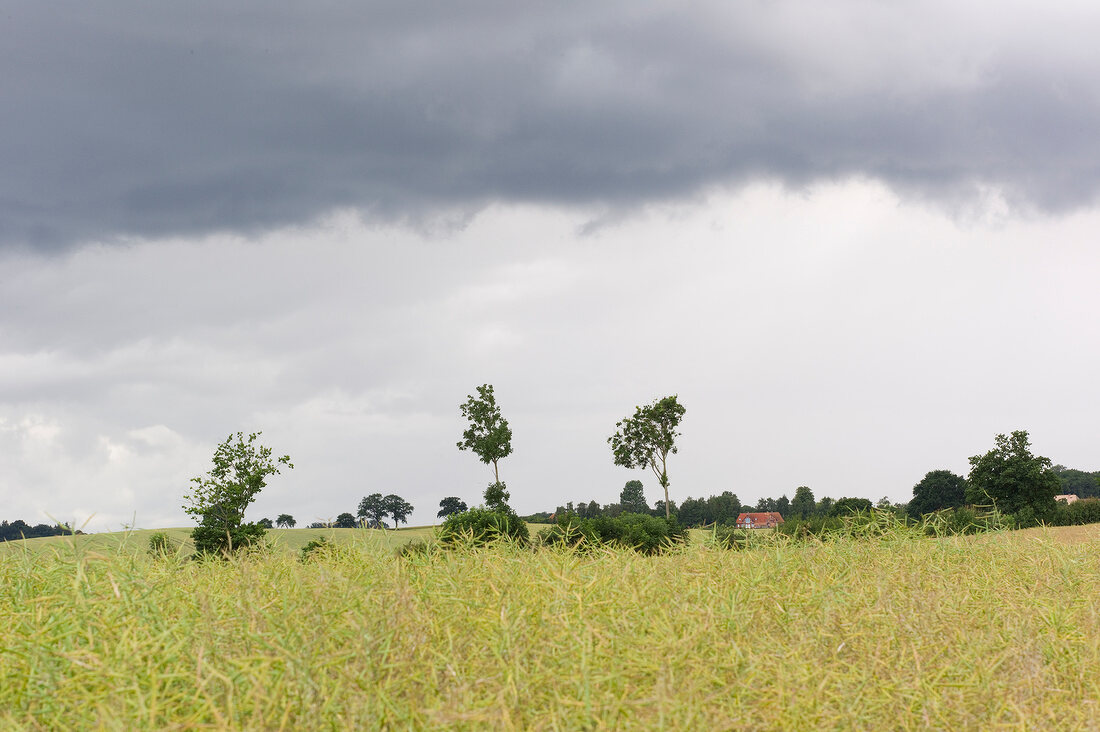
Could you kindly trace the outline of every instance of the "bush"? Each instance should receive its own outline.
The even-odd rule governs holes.
[[[171,542],[167,534],[163,532],[156,532],[150,536],[148,544],[148,552],[155,556],[164,556],[172,552]]]
[[[261,544],[266,530],[260,525],[253,523],[239,525],[228,530],[214,526],[201,525],[192,530],[191,534],[197,555],[209,555],[213,556],[226,555],[241,549]]]
[[[324,554],[330,551],[332,546],[326,538],[321,537],[310,541],[300,549],[300,557],[302,561],[307,561],[316,553]]]
[[[1096,523],[1100,523],[1100,498],[1085,498],[1068,505],[1062,502],[1057,503],[1053,518],[1054,525],[1061,526],[1082,525]]]
[[[479,546],[503,539],[508,539],[523,545],[529,542],[529,533],[526,523],[510,510],[493,510],[483,507],[477,507],[463,512],[449,515],[438,530],[438,539],[444,546],[452,546],[461,544]]]
[[[610,545],[627,547],[646,554],[657,554],[672,544],[686,542],[686,533],[675,518],[667,519],[646,514],[623,513],[615,517],[604,516],[582,519],[572,515],[565,516],[554,526],[542,532],[539,536],[540,545],[549,546],[564,546],[579,549],[589,549],[603,545]]]

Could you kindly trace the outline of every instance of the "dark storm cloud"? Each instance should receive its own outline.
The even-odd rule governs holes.
[[[341,3],[53,3],[10,3],[0,22],[0,243],[47,247],[94,239],[259,230],[307,221],[337,208],[356,208],[370,218],[413,221],[472,211],[497,200],[621,208],[764,177],[796,185],[854,175],[880,178],[902,192],[946,202],[990,185],[1020,206],[1054,211],[1092,202],[1100,182],[1096,53],[1058,35],[1073,30],[1072,13],[1047,13],[1045,27],[960,16],[949,6],[868,7],[865,3],[833,3],[823,17],[813,3],[685,4]]]

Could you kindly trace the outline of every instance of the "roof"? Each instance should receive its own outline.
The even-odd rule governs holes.
[[[769,528],[777,526],[785,522],[781,514],[777,512],[758,512],[756,513],[740,513],[737,519],[736,526],[744,528]]]
[[[1055,501],[1063,501],[1068,504],[1076,502],[1080,498],[1074,494],[1063,494],[1054,496]]]

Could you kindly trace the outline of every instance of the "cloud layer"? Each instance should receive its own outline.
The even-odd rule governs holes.
[[[192,3],[179,7],[117,0],[108,4],[15,2],[0,21],[0,98],[0,245],[48,248],[90,241],[233,232],[248,234],[313,221],[339,209],[355,208],[370,220],[431,225],[461,221],[493,202],[579,206],[595,217],[765,178],[796,186],[851,177],[880,179],[898,191],[957,208],[982,203],[991,192],[1019,209],[1065,210],[1094,201],[1100,181],[1100,102],[1095,81],[1100,74],[1100,51],[1091,34],[1100,11],[1090,4],[828,3],[463,3],[459,5],[330,2],[299,5]]]

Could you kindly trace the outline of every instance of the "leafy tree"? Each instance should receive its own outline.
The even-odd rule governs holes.
[[[512,453],[511,439],[512,433],[507,421],[502,416],[496,402],[492,385],[487,384],[477,387],[478,398],[468,395],[467,401],[460,406],[461,413],[469,422],[469,427],[463,432],[463,440],[456,444],[460,450],[470,450],[476,454],[482,462],[493,466],[495,483],[500,483],[498,461]]]
[[[756,512],[777,512],[777,503],[776,499],[767,497],[761,497],[755,507]]]
[[[440,501],[440,510],[437,514],[437,518],[445,518],[453,514],[463,512],[468,509],[467,504],[457,497],[450,497],[446,497]]]
[[[357,511],[357,515],[361,518],[366,518],[372,527],[383,523],[383,520],[387,515],[385,500],[381,493],[373,493],[361,499]]]
[[[510,510],[506,511],[496,511],[481,507],[476,507],[466,511],[448,516],[440,527],[437,535],[440,542],[444,547],[458,545],[482,545],[506,538],[525,545],[529,539],[529,531],[526,523]]]
[[[815,502],[812,490],[806,486],[801,486],[796,489],[794,497],[790,504],[790,512],[791,516],[802,519],[808,518],[813,515],[815,508]]]
[[[289,514],[283,513],[278,516],[276,520],[276,525],[282,528],[292,528],[297,524],[293,516]]]
[[[704,499],[699,499],[688,497],[680,505],[678,513],[679,522],[686,527],[694,527],[704,525],[710,522],[710,518],[707,503]]]
[[[962,507],[966,502],[966,479],[948,470],[934,470],[927,473],[922,480],[913,487],[913,497],[908,504],[906,513],[915,518],[947,508]]]
[[[638,480],[631,480],[626,482],[620,494],[620,502],[623,511],[634,513],[648,513],[650,509],[645,498],[643,483]]]
[[[1031,454],[1027,431],[1013,431],[1010,436],[998,434],[995,440],[995,448],[983,455],[971,456],[969,460],[971,466],[966,492],[968,502],[978,505],[992,503],[1001,513],[1016,514],[1024,511],[1038,519],[1050,518],[1055,508],[1054,498],[1062,486],[1048,458]]]
[[[847,516],[856,513],[868,513],[873,510],[873,505],[869,499],[863,498],[857,498],[843,497],[834,503],[830,511],[830,516]]]
[[[512,511],[508,503],[510,496],[505,483],[499,481],[489,485],[484,492],[484,498],[486,507],[494,511]]]
[[[257,525],[265,529],[274,529],[274,524],[270,519],[265,517],[256,522]]]
[[[709,520],[721,524],[733,524],[741,511],[741,503],[736,495],[727,490],[716,496],[710,496],[707,501]]]
[[[252,433],[246,439],[241,431],[230,436],[216,448],[213,458],[213,467],[206,475],[193,478],[191,491],[185,498],[184,511],[201,522],[191,533],[197,552],[201,554],[230,552],[262,538],[264,529],[256,524],[243,524],[245,510],[265,485],[269,477],[280,473],[279,466],[294,467],[287,455],[273,459],[272,449],[256,443],[261,433]]]
[[[785,518],[790,514],[790,501],[785,494],[776,501],[776,511]]]
[[[334,528],[356,528],[358,524],[355,516],[347,512],[345,512],[338,515],[334,524]]]
[[[665,494],[664,505],[666,519],[671,516],[668,493],[669,481],[667,469],[667,458],[678,451],[675,441],[680,434],[676,430],[686,410],[677,400],[677,395],[655,400],[652,404],[636,408],[634,415],[616,423],[617,431],[608,440],[613,452],[615,464],[631,469],[649,467],[656,476]]]
[[[815,509],[815,515],[825,517],[832,516],[832,509],[835,502],[831,497],[825,496],[817,502]]]
[[[655,502],[654,507],[650,513],[655,516],[659,516],[664,515],[667,520],[678,514],[678,508],[675,501],[669,501],[666,505],[666,501],[659,500]]]
[[[1092,473],[1076,469],[1071,469],[1061,465],[1054,465],[1053,470],[1058,476],[1061,482],[1060,493],[1076,495],[1080,498],[1100,497],[1100,470]]]
[[[399,523],[407,523],[407,518],[414,510],[412,505],[399,496],[393,494],[389,494],[383,500],[383,507],[386,513],[393,518],[396,529]]]

